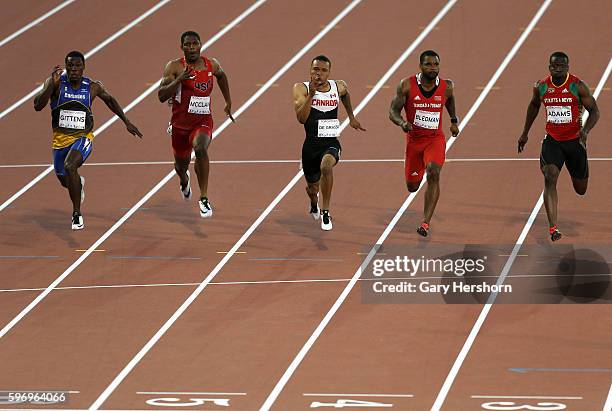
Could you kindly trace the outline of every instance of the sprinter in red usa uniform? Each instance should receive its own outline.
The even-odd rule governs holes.
[[[587,135],[599,120],[599,112],[595,99],[591,96],[588,86],[576,76],[569,73],[569,58],[564,52],[554,52],[549,59],[549,67],[550,75],[535,84],[531,101],[528,107],[524,129],[518,141],[518,153],[522,152],[528,140],[528,133],[538,113],[541,103],[546,109],[546,134],[542,142],[540,161],[540,167],[545,179],[544,202],[549,223],[549,233],[553,242],[558,240],[563,236],[557,226],[557,207],[558,199],[556,185],[560,171],[565,163],[570,174],[575,192],[580,195],[585,195],[587,188],[589,175],[586,149]],[[584,107],[588,110],[589,116],[585,124],[582,124],[582,112]]]
[[[231,113],[231,102],[228,78],[217,60],[200,55],[201,42],[198,33],[191,31],[181,34],[181,47],[185,56],[168,62],[165,68],[163,77],[158,90],[158,97],[161,102],[170,100],[172,107],[171,129],[172,145],[175,161],[175,169],[180,181],[180,189],[182,198],[187,201],[191,198],[190,176],[188,170],[192,152],[195,151],[195,162],[194,167],[198,180],[200,191],[199,209],[202,218],[212,217],[213,210],[207,196],[209,169],[208,148],[212,139],[213,125],[211,106],[211,95],[213,87],[213,75],[216,79],[225,100],[225,113],[233,120]]]
[[[453,136],[457,136],[459,132],[455,110],[455,102],[453,92],[454,85],[452,81],[442,79],[438,76],[440,60],[439,56],[435,51],[427,50],[420,55],[420,73],[401,80],[389,110],[389,118],[395,124],[401,127],[406,134],[405,171],[406,184],[409,192],[414,192],[418,190],[425,173],[427,173],[428,186],[425,195],[423,222],[417,229],[417,233],[425,237],[428,235],[429,225],[438,200],[440,191],[439,184],[440,172],[445,160],[446,141],[442,128],[442,114],[445,107],[451,118],[450,130]],[[406,120],[400,115],[403,108],[406,114]]]

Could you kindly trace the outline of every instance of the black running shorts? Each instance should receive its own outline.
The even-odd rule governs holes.
[[[341,146],[338,139],[329,139],[323,144],[319,143],[315,144],[305,141],[302,148],[302,166],[306,180],[310,183],[315,183],[319,181],[321,176],[321,172],[320,168],[323,157],[327,154],[331,154],[336,160],[338,163],[341,152]]]
[[[558,141],[554,139],[547,134],[542,142],[542,148],[540,158],[540,162],[541,168],[549,164],[555,164],[560,171],[565,163],[567,167],[568,171],[572,178],[582,180],[587,179],[589,175],[588,168],[587,153],[585,149],[579,142],[579,138],[567,141]]]

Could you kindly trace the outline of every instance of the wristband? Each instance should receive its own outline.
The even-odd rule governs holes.
[[[456,117],[452,117],[451,116],[450,121],[453,124],[457,124],[458,122],[458,118]]]

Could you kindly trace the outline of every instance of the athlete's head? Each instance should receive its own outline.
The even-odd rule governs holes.
[[[194,31],[185,31],[181,36],[181,48],[184,52],[185,58],[188,63],[195,63],[200,56],[201,41],[198,33]]]
[[[560,79],[566,77],[569,70],[569,58],[567,54],[563,52],[558,51],[553,53],[552,53],[549,59],[549,70],[552,77]]]
[[[67,76],[70,82],[80,82],[82,77],[85,66],[85,57],[81,52],[77,51],[71,51],[66,55],[65,60],[65,64]]]
[[[319,85],[327,82],[330,73],[331,67],[331,60],[327,57],[323,55],[320,55],[313,58],[311,62],[310,71],[311,81]]]
[[[439,73],[439,69],[440,59],[439,55],[433,50],[427,50],[422,52],[420,56],[420,64],[419,66],[422,73],[427,79],[431,80],[435,80]]]

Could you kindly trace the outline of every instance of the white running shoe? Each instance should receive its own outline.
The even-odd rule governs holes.
[[[85,186],[85,178],[82,176],[80,176],[81,188],[81,205],[84,201],[85,197],[84,184]]]
[[[333,230],[332,229],[332,219],[330,215],[328,210],[325,210],[321,212],[321,226],[322,230],[327,231]]]
[[[82,215],[76,212],[74,212],[72,216],[72,230],[82,230],[84,227],[84,221]]]
[[[192,191],[190,185],[190,173],[188,170],[187,173],[188,181],[186,186],[184,190],[179,183],[180,192],[181,190],[181,195],[184,201],[189,201],[192,197]]]
[[[200,210],[200,214],[202,218],[208,218],[212,217],[213,212],[212,207],[209,202],[207,198],[201,198],[198,203],[199,205]]]
[[[320,217],[320,210],[317,203],[317,205],[314,208],[311,204],[311,207],[309,213],[311,216],[315,221],[319,219]]]

